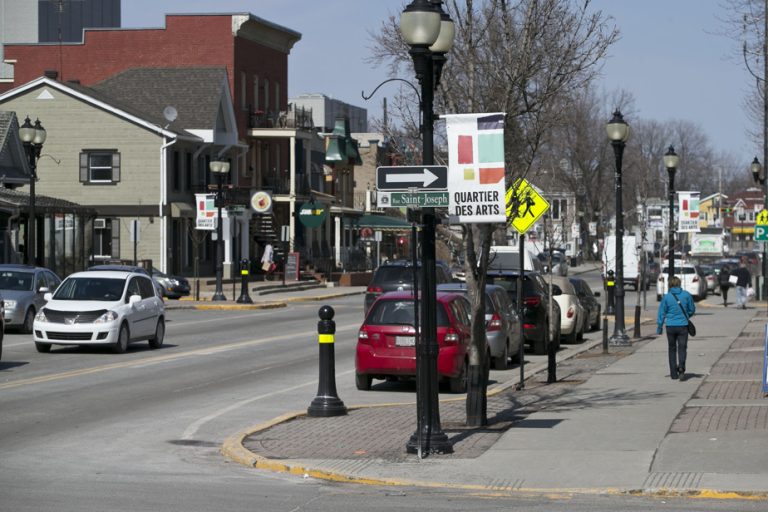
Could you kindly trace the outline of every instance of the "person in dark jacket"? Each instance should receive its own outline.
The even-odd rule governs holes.
[[[686,379],[685,373],[686,367],[688,332],[687,327],[689,318],[695,314],[696,308],[691,294],[681,289],[681,282],[679,277],[673,276],[669,282],[670,287],[668,292],[663,298],[659,305],[657,320],[657,335],[662,334],[662,328],[665,322],[668,345],[668,354],[670,373],[670,378],[682,381]]]
[[[727,299],[728,291],[731,286],[730,279],[730,270],[728,265],[724,265],[721,269],[718,276],[718,280],[719,286],[723,300],[724,307],[727,307]]]
[[[747,295],[747,289],[751,282],[751,275],[746,266],[746,263],[742,260],[739,265],[739,268],[732,273],[737,276],[736,289],[736,305],[737,309],[746,309]]]

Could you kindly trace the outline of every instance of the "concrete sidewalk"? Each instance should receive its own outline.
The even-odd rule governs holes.
[[[248,466],[334,480],[377,484],[461,488],[500,492],[685,494],[693,496],[768,499],[768,400],[761,391],[766,303],[753,303],[747,311],[721,307],[713,302],[702,304],[695,319],[699,334],[689,342],[686,382],[668,377],[666,337],[649,336],[625,348],[611,347],[608,355],[602,354],[599,339],[581,347],[581,354],[558,363],[558,383],[545,386],[546,364],[526,366],[526,389],[514,391],[517,369],[492,374],[497,380],[489,390],[487,428],[464,428],[464,396],[440,401],[442,426],[455,448],[452,455],[433,455],[421,460],[405,453],[405,444],[415,429],[415,404],[350,407],[349,415],[332,418],[308,418],[304,411],[287,414],[270,422],[250,427],[228,438],[222,449],[225,455]],[[644,331],[653,333],[652,326],[646,325]]]

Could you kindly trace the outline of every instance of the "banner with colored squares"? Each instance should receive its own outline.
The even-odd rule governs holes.
[[[467,114],[445,115],[449,155],[448,178],[449,204],[449,215],[457,217],[459,223],[493,223],[506,222],[504,147],[504,113],[487,113],[485,114]]]
[[[699,232],[699,218],[700,214],[699,209],[699,192],[678,192],[678,232]]]

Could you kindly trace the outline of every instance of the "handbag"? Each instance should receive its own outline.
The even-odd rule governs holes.
[[[692,321],[691,321],[682,305],[676,296],[672,295],[675,299],[682,312],[686,318],[688,322],[687,329],[689,336],[694,337],[696,336],[696,328]]]
[[[734,275],[730,275],[729,278],[729,283],[733,285],[736,285],[738,281],[738,276]]]
[[[263,262],[262,267],[261,267],[264,272],[269,272],[270,270],[271,263],[269,262]]]

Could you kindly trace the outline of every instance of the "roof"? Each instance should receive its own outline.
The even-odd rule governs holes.
[[[92,208],[59,198],[35,194],[35,206],[38,214],[65,213],[72,213],[95,216],[96,211]],[[12,189],[0,188],[0,210],[3,205],[8,205],[16,209],[26,211],[29,205],[29,197],[28,190],[20,191]]]
[[[116,106],[119,98],[119,104],[142,113],[142,118],[160,126],[168,125],[172,129],[211,129],[215,124],[221,100],[222,86],[226,83],[227,77],[226,69],[222,67],[208,68],[137,68],[126,70],[96,84],[89,89],[110,99]],[[172,123],[163,116],[164,109],[169,106],[173,106],[179,115]]]
[[[357,222],[357,226],[361,228],[368,227],[384,231],[402,231],[411,229],[411,223],[398,218],[380,215],[362,215]]]
[[[27,158],[21,141],[18,135],[19,124],[15,112],[9,111],[0,111],[0,180],[5,184],[14,184],[19,185],[28,183],[30,172]]]

